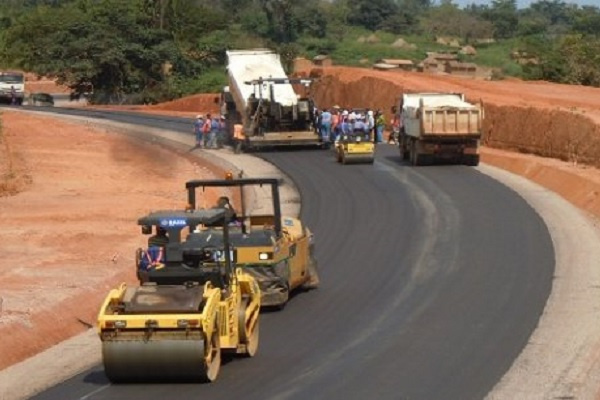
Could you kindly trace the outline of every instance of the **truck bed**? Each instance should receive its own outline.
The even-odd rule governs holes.
[[[405,94],[403,100],[402,115],[406,134],[418,138],[460,138],[479,139],[481,134],[483,115],[481,107],[464,101],[463,95],[453,94],[421,93],[423,94]]]
[[[275,52],[268,50],[258,50],[237,50],[227,51],[228,63],[228,72],[230,83],[233,88],[230,88],[237,104],[238,109],[243,110],[247,107],[247,100],[254,91],[254,86],[244,83],[261,78],[286,78],[287,74],[284,70],[279,57]],[[296,103],[297,97],[292,84],[278,84],[273,87],[275,99],[283,106],[290,106]],[[263,95],[268,97],[268,92]]]

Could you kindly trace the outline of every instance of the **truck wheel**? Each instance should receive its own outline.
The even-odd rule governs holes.
[[[411,144],[410,159],[411,163],[413,166],[417,166],[422,165],[422,157],[417,151],[416,147],[417,147],[415,142],[413,141]]]
[[[290,291],[289,285],[286,284],[284,289],[282,292],[282,302],[276,305],[275,307],[278,311],[282,311],[286,306],[289,299]]]
[[[302,284],[302,290],[310,290],[318,288],[320,284],[320,279],[318,273],[317,266],[317,262],[313,255],[310,255],[309,260],[308,268],[307,269],[308,273],[308,277],[307,281]]]
[[[470,166],[478,166],[480,161],[480,157],[477,153],[476,155],[469,155],[465,156],[465,165]]]
[[[399,139],[399,150],[402,160],[409,160],[410,156],[410,152],[406,143],[405,139],[403,137]]]
[[[236,154],[240,154],[242,151],[243,143],[240,141],[235,141],[234,146],[234,153]]]

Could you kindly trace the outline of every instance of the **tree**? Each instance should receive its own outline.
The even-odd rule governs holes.
[[[295,41],[298,36],[298,24],[294,14],[292,0],[259,0],[266,15],[268,24],[268,37],[276,43],[289,43]]]
[[[583,7],[583,8],[572,13],[573,21],[573,31],[577,33],[600,36],[600,9],[596,7]]]
[[[451,2],[446,2],[441,5],[430,9],[427,13],[421,20],[420,24],[422,31],[434,35],[445,35],[457,37],[467,41],[474,38],[483,38],[490,37],[493,31],[493,27],[491,23],[475,16],[471,15]]]
[[[380,28],[385,20],[395,14],[398,10],[396,3],[392,0],[357,0],[349,3],[349,8],[348,21],[353,24],[362,26],[373,31],[374,31]]]
[[[560,52],[566,60],[567,70],[564,81],[571,84],[577,84],[600,87],[600,39],[578,35],[567,35],[562,40],[560,46]]]
[[[175,62],[178,57],[177,50],[167,32],[159,29],[148,29],[149,17],[142,12],[141,3],[136,1],[124,2],[116,0],[104,0],[93,3],[81,2],[67,4],[57,8],[39,7],[23,16],[17,23],[7,31],[7,47],[22,68],[39,74],[58,77],[59,83],[67,84],[72,90],[74,95],[79,95],[93,88],[95,102],[122,101],[125,95],[150,89],[159,86],[164,80],[162,67],[165,62]]]
[[[473,15],[484,19],[492,23],[494,27],[494,37],[497,39],[501,39],[513,37],[517,34],[515,27],[517,27],[519,20],[517,8],[516,4],[516,0],[492,0],[491,6],[485,5],[472,5],[466,8],[466,11]]]

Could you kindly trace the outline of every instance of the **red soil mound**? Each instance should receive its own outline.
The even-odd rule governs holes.
[[[330,107],[336,104],[345,107],[368,107],[386,112],[389,121],[391,106],[397,103],[403,93],[423,91],[430,92],[446,91],[463,93],[472,101],[482,100],[485,106],[486,116],[484,127],[483,143],[490,146],[592,165],[600,167],[600,132],[596,123],[600,122],[600,89],[596,88],[538,82],[526,82],[515,80],[496,82],[475,80],[457,77],[433,75],[411,72],[389,72],[343,67],[315,68],[310,75],[319,77],[313,93],[319,107]]]

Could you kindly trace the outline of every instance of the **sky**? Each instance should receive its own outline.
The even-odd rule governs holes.
[[[463,7],[472,4],[482,5],[491,4],[491,0],[453,0],[453,2],[462,8]],[[585,6],[583,5],[600,7],[600,0],[561,0],[567,3],[576,4],[580,6]],[[536,0],[517,0],[517,6],[520,8],[526,8],[532,3],[536,2]]]

